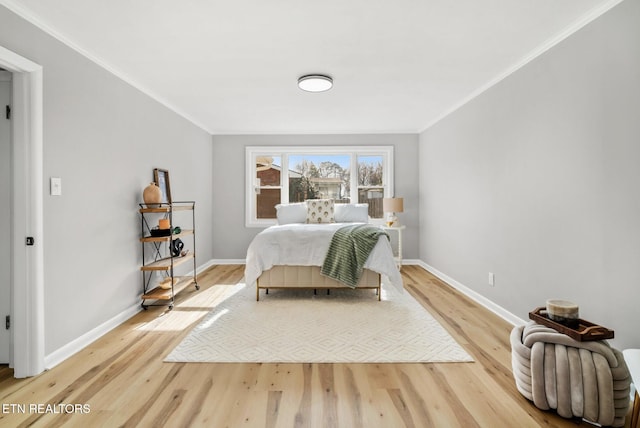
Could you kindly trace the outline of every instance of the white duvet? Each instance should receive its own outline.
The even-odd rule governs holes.
[[[255,236],[248,249],[247,253],[245,273],[245,280],[247,285],[253,285],[262,272],[268,270],[277,265],[322,266],[334,232],[341,227],[352,223],[333,223],[329,224],[292,224],[272,226],[264,230]],[[373,249],[363,267],[388,277],[390,283],[394,285],[397,289],[402,290],[403,286],[401,275],[396,266],[391,246],[388,239],[383,234]]]

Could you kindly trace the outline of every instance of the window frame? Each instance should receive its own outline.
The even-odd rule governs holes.
[[[384,197],[392,197],[394,193],[394,146],[383,146],[245,146],[245,227],[258,227],[262,228],[277,224],[277,219],[257,219],[256,192],[258,188],[279,188],[281,192],[280,203],[289,203],[289,155],[350,155],[350,198],[353,203],[358,203],[358,193],[357,160],[358,156],[382,156],[383,168],[383,186],[374,186],[384,188]],[[281,163],[280,186],[258,186],[256,182],[256,159],[260,156],[281,156]],[[382,223],[384,219],[372,219],[374,223],[378,222]]]

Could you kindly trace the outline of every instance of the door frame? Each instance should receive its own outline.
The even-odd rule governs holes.
[[[0,45],[0,67],[13,72],[12,99],[12,146],[11,171],[12,182],[11,201],[12,208],[11,219],[11,238],[11,336],[10,365],[14,370],[14,377],[19,378],[37,375],[45,370],[44,289],[44,221],[43,199],[44,193],[43,170],[43,70],[41,66],[5,48]],[[26,246],[26,237],[34,237],[34,246]]]

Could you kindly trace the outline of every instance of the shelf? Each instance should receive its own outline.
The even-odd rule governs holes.
[[[171,204],[160,204],[160,206],[154,207],[146,207],[146,204],[139,204],[141,208],[139,210],[140,213],[168,213],[174,211],[189,211],[194,209],[195,202],[189,201],[183,202],[175,202]]]
[[[140,269],[143,281],[142,308],[146,310],[150,306],[168,306],[169,310],[173,309],[174,301],[176,295],[190,285],[194,285],[196,290],[200,290],[195,273],[197,268],[195,250],[196,245],[195,222],[195,201],[179,201],[148,206],[141,202],[138,209],[141,222],[141,233],[139,239],[142,249],[142,265]],[[169,234],[162,236],[152,236],[151,232],[156,233],[156,229],[149,226],[152,219],[154,223],[159,217],[164,219],[159,222],[168,222],[170,229],[157,231],[159,235],[162,231]],[[184,256],[172,256],[172,251],[175,247],[176,241],[186,237],[187,245],[185,249],[190,247]],[[189,275],[176,276],[175,268],[181,265],[185,267],[189,261],[193,266],[193,274]],[[154,272],[161,272],[169,281],[166,285],[174,284],[167,289],[164,284],[155,284]],[[190,228],[181,228],[180,233],[172,233],[176,228],[176,223]],[[148,247],[151,253],[144,251]],[[149,305],[148,301],[156,301]],[[186,218],[190,216],[190,222]]]
[[[155,237],[151,236],[147,236],[140,238],[140,242],[146,243],[147,242],[167,242],[171,240],[174,240],[181,237],[194,234],[194,230],[188,229],[182,229],[180,233],[167,236],[161,236]]]
[[[168,257],[152,262],[140,267],[140,271],[165,271],[171,269],[172,257]],[[192,260],[195,256],[194,252],[190,252],[184,256],[176,257],[173,258],[173,266],[174,268],[180,265],[189,260]]]
[[[142,299],[147,300],[171,300],[178,293],[187,287],[195,282],[195,278],[192,276],[177,276],[173,278],[178,280],[174,286],[172,292],[172,288],[165,289],[157,287],[142,295]]]

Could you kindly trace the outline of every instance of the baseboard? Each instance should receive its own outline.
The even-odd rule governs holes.
[[[417,260],[415,264],[419,265],[432,274],[473,300],[484,307],[502,318],[506,321],[513,325],[521,325],[526,324],[526,321],[515,315],[483,296],[466,286],[434,268],[421,260]]]
[[[246,264],[246,259],[214,259],[212,260],[212,264],[223,265],[242,264]]]
[[[104,335],[120,325],[135,315],[142,310],[141,305],[138,303],[126,309],[112,318],[48,355],[45,356],[45,369],[48,370],[54,367],[73,355],[86,347]],[[196,268],[196,274],[200,273],[212,266],[219,263],[212,259]],[[187,274],[191,275],[193,271]]]
[[[140,304],[136,304],[126,309],[112,318],[48,355],[45,356],[45,369],[49,370],[89,345],[107,333],[120,325],[142,310]]]
[[[203,264],[197,267],[196,271],[196,275],[201,273],[211,267],[220,263],[217,263],[214,259],[210,259],[210,260]],[[190,271],[187,275],[192,275],[194,271]]]

